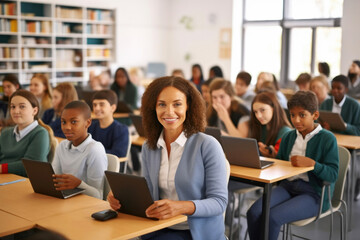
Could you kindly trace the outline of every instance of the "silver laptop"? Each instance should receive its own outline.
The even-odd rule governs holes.
[[[33,188],[34,192],[46,195],[64,199],[74,196],[81,193],[85,191],[85,189],[78,188],[60,191],[56,190],[54,184],[52,175],[55,174],[51,164],[48,162],[43,162],[25,159],[21,159],[25,168],[27,175]]]
[[[105,174],[115,198],[119,200],[121,204],[120,212],[141,217],[147,218],[145,211],[149,206],[153,204],[153,200],[148,187],[146,179],[143,177],[132,175],[120,173],[109,171],[105,171]]]
[[[345,123],[344,122],[340,114],[328,111],[319,111],[320,115],[319,117],[319,121],[327,122],[330,126],[331,131],[332,130],[339,131],[345,131],[346,129]]]
[[[142,123],[142,117],[141,115],[131,114],[129,115],[131,120],[134,125],[136,130],[139,135],[139,136],[144,137],[145,137],[144,129]]]
[[[226,156],[228,160],[231,165],[236,165],[246,167],[261,169],[265,168],[273,164],[273,161],[266,161],[260,160],[260,156],[256,139],[248,138],[241,138],[226,136],[221,136],[222,145]]]
[[[206,127],[204,133],[208,135],[212,136],[216,139],[217,139],[220,144],[222,145],[221,138],[221,132],[220,128],[214,127]]]

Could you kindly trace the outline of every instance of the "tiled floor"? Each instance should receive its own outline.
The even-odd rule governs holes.
[[[292,227],[292,233],[309,239],[329,239],[330,225],[330,217],[326,217],[321,219],[316,222],[303,227]],[[360,240],[360,200],[354,203],[353,206],[352,230],[347,233],[347,240]],[[334,226],[333,235],[332,239],[335,240],[340,239],[340,226],[339,215],[335,213],[334,218]],[[244,239],[245,233],[247,228],[246,219],[241,217],[241,222],[242,226],[239,238],[232,238],[235,239]],[[251,200],[245,202],[242,212],[246,212],[247,207],[246,205],[250,204]],[[250,194],[247,199],[251,199],[255,197]],[[301,239],[294,236],[293,238],[294,240]],[[280,234],[278,239],[282,239],[282,234]],[[246,238],[249,239],[249,237]]]

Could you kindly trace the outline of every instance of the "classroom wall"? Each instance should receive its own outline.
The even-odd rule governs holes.
[[[172,0],[170,8],[170,24],[171,22],[169,52],[168,73],[170,74],[173,68],[180,68],[185,72],[185,77],[189,79],[191,76],[191,67],[193,63],[198,63],[202,66],[205,79],[207,79],[210,67],[214,65],[219,65],[223,70],[225,78],[230,79],[231,59],[219,59],[220,29],[232,27],[232,4],[233,0],[195,0]],[[185,24],[179,22],[184,17],[191,17],[193,29],[189,30],[185,28]],[[185,56],[190,56],[188,60]]]
[[[342,38],[341,61],[341,74],[347,74],[349,67],[354,59],[360,59],[360,26],[359,28],[360,16],[359,12],[360,6],[360,0],[344,0],[343,7],[343,15],[341,24],[342,28]]]

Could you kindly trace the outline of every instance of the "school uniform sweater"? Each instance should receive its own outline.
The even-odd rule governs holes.
[[[284,134],[292,130],[291,129],[291,128],[287,126],[283,126],[279,131],[275,140],[276,141],[270,144],[273,145],[276,151],[278,151],[280,146],[280,143]],[[260,141],[265,144],[266,144],[267,132],[266,125],[262,125],[261,133],[261,137]]]
[[[348,96],[347,95],[344,103],[341,109],[341,114],[340,114],[344,121],[347,125],[346,130],[338,133],[350,135],[353,135],[360,136],[360,104],[354,99]],[[332,111],[333,105],[333,97],[331,97],[323,102],[320,107],[320,110]]]
[[[94,119],[91,125],[88,129],[88,131],[92,136],[93,139],[97,141],[102,143],[105,148],[106,153],[114,154],[118,157],[126,157],[129,141],[129,132],[127,126],[118,122],[114,120],[112,124],[106,128],[101,128],[99,120]]]
[[[334,190],[335,182],[338,176],[339,161],[339,157],[337,143],[335,136],[330,132],[324,129],[323,129],[309,140],[306,146],[306,151],[305,156],[310,158],[316,162],[314,168],[314,170],[307,172],[309,182],[318,194],[321,197],[321,190],[323,181],[330,182],[331,193],[331,197]],[[297,137],[296,130],[292,130],[284,135],[282,139],[278,153],[276,157],[278,159],[290,161],[290,154],[294,144]],[[326,211],[329,207],[328,194],[326,190],[325,195],[322,211]]]
[[[32,160],[40,161],[44,162],[48,161],[47,156],[50,150],[50,144],[49,135],[46,129],[39,125],[38,125],[18,142],[16,140],[14,133],[14,127],[11,127],[3,129],[0,136],[0,164],[5,164],[1,167],[3,167],[3,173],[11,173],[23,176],[27,176],[23,165],[21,159],[24,158]]]
[[[51,127],[56,137],[66,138],[62,131],[61,126],[61,118],[56,116],[55,117],[55,112],[54,108],[52,108],[45,111],[43,116],[42,119],[43,122]]]

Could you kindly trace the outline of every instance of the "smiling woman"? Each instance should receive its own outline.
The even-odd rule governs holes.
[[[175,239],[203,239],[225,239],[223,213],[227,204],[226,160],[220,144],[212,137],[201,133],[205,126],[205,104],[198,90],[188,81],[179,77],[164,77],[155,80],[147,87],[142,99],[142,106],[143,124],[147,140],[142,149],[143,173],[147,181],[150,191],[155,202],[145,211],[148,217],[164,219],[183,214],[188,216],[187,222],[143,236],[142,239]],[[122,206],[110,192],[108,199],[112,208],[117,210]]]

